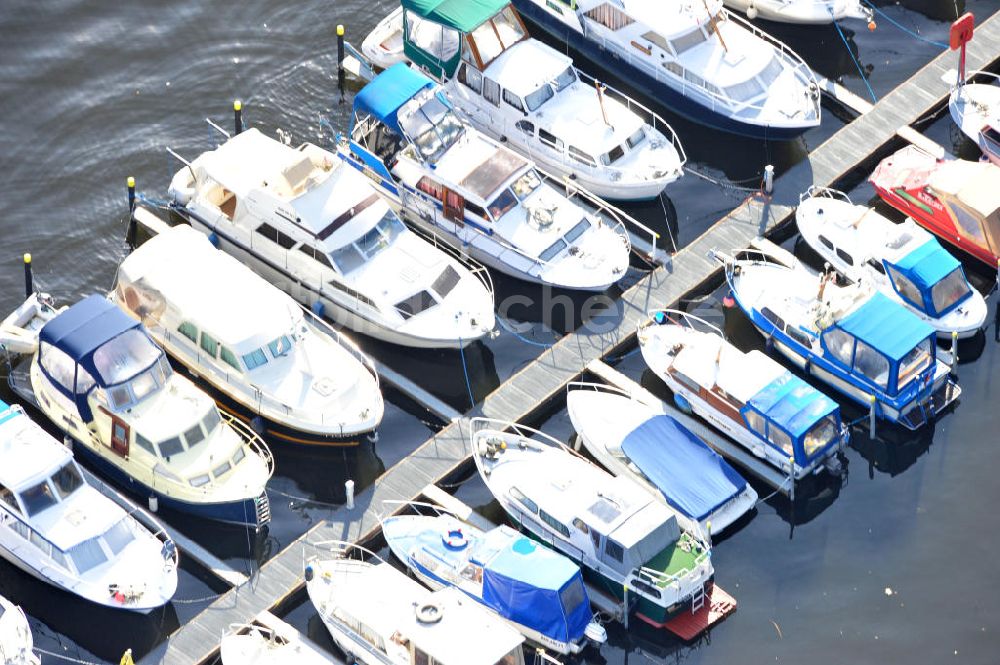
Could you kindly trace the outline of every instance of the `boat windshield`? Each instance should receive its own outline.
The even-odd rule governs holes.
[[[561,72],[553,79],[543,84],[535,90],[525,96],[525,103],[529,111],[535,111],[554,96],[574,83],[577,79],[576,73],[571,65]]]
[[[381,219],[370,229],[352,242],[330,253],[330,258],[342,274],[346,275],[360,267],[366,262],[393,244],[396,238],[406,230],[405,226],[392,210],[387,209]]]
[[[930,339],[928,338],[923,340],[902,359],[899,364],[899,370],[897,386],[897,390],[902,388],[914,377],[912,376],[927,367],[932,360],[932,355]]]
[[[141,329],[132,328],[114,338],[97,349],[92,356],[94,364],[104,385],[114,385],[128,380],[150,367],[163,353]]]
[[[134,405],[164,386],[172,375],[172,370],[166,358],[161,354],[159,360],[131,379],[115,385],[109,385],[106,392],[111,410],[118,411]],[[152,347],[158,351],[157,347]]]
[[[931,298],[935,311],[939,314],[948,310],[971,295],[971,289],[961,268],[956,268],[931,288]]]
[[[436,95],[432,95],[418,109],[408,116],[400,119],[400,124],[406,135],[410,137],[424,159],[432,162],[436,161],[459,140],[464,132],[464,125],[444,102]]]
[[[81,474],[74,461],[68,461],[65,465],[58,470],[51,478],[57,493],[61,499],[66,499],[85,484]]]
[[[20,498],[27,514],[30,518],[52,506],[57,504],[58,500],[47,479],[36,484],[20,492]]]
[[[537,172],[533,169],[526,172],[513,183],[511,187],[518,200],[523,201],[541,185],[541,180]]]
[[[519,19],[509,5],[508,5],[490,19],[477,26],[469,36],[475,45],[475,49],[483,66],[487,65],[505,50],[528,36],[525,31]]]
[[[837,418],[832,414],[825,417],[808,431],[803,440],[803,446],[806,457],[810,459],[825,449],[838,435]]]
[[[578,575],[559,592],[561,605],[565,616],[570,616],[576,608],[587,601],[587,597],[583,585],[581,577]]]
[[[487,207],[489,213],[494,220],[499,220],[512,209],[518,205],[518,199],[510,188],[504,188],[497,197],[490,202]]]

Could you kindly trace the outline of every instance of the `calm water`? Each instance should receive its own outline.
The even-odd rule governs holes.
[[[348,120],[351,93],[342,104],[335,89],[336,48],[333,27],[343,22],[355,43],[395,4],[389,0],[279,3],[251,0],[237,4],[212,0],[124,5],[106,1],[32,3],[8,0],[0,13],[0,223],[6,252],[0,255],[0,311],[7,312],[21,302],[21,252],[32,251],[38,284],[65,302],[109,287],[124,250],[125,177],[133,174],[146,197],[161,199],[177,163],[165,152],[168,146],[191,159],[217,139],[202,119],[210,116],[228,128],[233,98],[243,99],[247,122],[271,134],[280,128],[296,141],[329,142],[332,135],[321,119],[341,129]],[[696,645],[682,645],[662,632],[614,627],[609,645],[585,657],[587,663],[771,663],[997,663],[1000,601],[989,593],[1000,586],[1000,575],[990,558],[999,492],[991,478],[999,456],[991,433],[1000,420],[990,415],[996,348],[991,334],[965,349],[960,379],[965,392],[959,406],[931,431],[892,443],[855,433],[846,487],[820,487],[795,506],[771,499],[714,550],[718,582],[739,599],[739,611]],[[274,523],[260,538],[165,514],[171,527],[195,538],[237,568],[248,571],[329,514],[349,477],[363,487],[424,440],[439,424],[391,389],[378,444],[350,452],[299,452],[276,449],[278,471],[271,487]],[[42,585],[0,561],[0,592],[23,605],[31,617],[38,647],[82,660],[116,662],[126,646],[140,654],[202,609],[219,589],[185,566],[175,604],[144,618],[103,611]],[[797,50],[820,74],[835,78],[862,97],[870,96],[850,54],[858,58],[876,97],[886,93],[941,50],[878,17],[876,33],[853,21],[843,27],[850,53],[835,28],[762,25]],[[456,407],[464,410],[537,355],[542,348],[506,334],[458,353],[415,353],[361,340],[378,359],[419,380]],[[708,132],[663,113],[678,131],[696,170],[717,178],[756,184],[767,162],[782,170],[802,159],[845,122],[827,109],[822,126],[789,144],[766,144]],[[744,194],[689,176],[669,189],[680,244],[686,244],[739,202]],[[909,0],[881,6],[887,15],[926,40],[946,42],[948,22],[967,9],[985,17],[1000,8],[1000,1]],[[532,324],[526,338],[543,345],[574,325],[535,306],[509,312],[512,318]],[[290,610],[287,619],[322,644],[331,644],[307,601]],[[966,158],[976,155],[945,118],[928,127],[927,134]],[[502,516],[477,478],[459,487],[459,496],[497,520]],[[634,353],[618,367],[666,398],[666,393]],[[745,347],[761,341],[738,314],[729,313],[728,331]],[[631,208],[634,215],[663,232],[668,228],[660,203]],[[540,301],[544,293],[495,275],[499,297],[521,293]],[[567,437],[572,429],[560,404],[541,426],[550,433]],[[853,196],[866,201],[873,192],[861,186]]]

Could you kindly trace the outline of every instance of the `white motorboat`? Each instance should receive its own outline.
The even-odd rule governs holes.
[[[871,208],[853,204],[847,195],[835,190],[810,188],[802,197],[796,212],[796,222],[803,239],[826,261],[848,279],[867,282],[880,292],[900,303],[935,329],[939,337],[970,337],[982,329],[986,322],[987,306],[984,298],[968,281],[960,262],[947,252],[933,236],[909,218],[901,224],[894,223]]]
[[[681,612],[695,612],[703,606],[714,571],[711,561],[711,549],[698,524],[673,510],[626,476],[613,476],[545,434],[523,426],[478,417],[472,421],[471,445],[473,457],[484,483],[512,519],[542,541],[591,569],[610,592],[620,596],[627,587],[639,619],[659,628]]]
[[[682,176],[686,155],[674,131],[662,118],[623,93],[577,70],[569,57],[529,36],[518,14],[507,0],[470,3],[460,0],[432,3],[406,0],[383,20],[363,43],[362,52],[381,68],[407,60],[446,82],[443,89],[458,113],[482,132],[501,141],[561,177],[568,177],[604,199],[635,201],[656,198],[668,184]]]
[[[89,484],[70,451],[30,419],[19,406],[10,406],[0,401],[0,556],[35,578],[102,606],[145,613],[170,601],[177,587],[178,551],[162,527],[154,534],[132,516],[140,510],[121,496],[113,493],[114,501]],[[0,645],[6,647],[10,622],[7,615],[15,611],[5,607],[0,617]],[[0,660],[12,653],[0,648]],[[147,514],[145,522],[156,524]]]
[[[23,610],[0,595],[0,665],[40,665],[40,659],[33,653],[33,639],[30,626]]]
[[[914,430],[933,422],[934,417],[961,395],[961,388],[949,377],[950,366],[938,358],[934,329],[899,303],[863,284],[837,285],[833,273],[816,274],[801,264],[782,265],[765,256],[736,259],[715,254],[726,267],[727,280],[737,303],[773,347],[808,374],[814,376],[874,413],[878,417]]]
[[[248,421],[261,434],[286,443],[314,445],[356,445],[381,422],[384,405],[374,364],[352,341],[304,309],[292,298],[231,256],[213,247],[205,235],[182,223],[156,235],[126,257],[120,265],[112,300],[143,323],[150,334],[176,361],[209,385],[221,408]]]
[[[953,89],[949,99],[949,109],[951,117],[965,135],[979,146],[985,156],[992,162],[1000,167],[1000,84],[1000,76],[989,72],[971,72],[996,79],[991,83],[966,83],[962,81]]]
[[[571,3],[547,0],[514,0],[524,15],[566,46],[581,50],[595,63],[614,66],[615,73],[691,121],[728,132],[769,140],[788,140],[821,123],[820,93],[816,77],[803,59],[783,43],[723,8],[721,0],[614,0],[575,0]],[[801,6],[814,0],[752,0],[757,5]],[[525,76],[524,70],[510,72],[509,77]]]
[[[564,183],[554,182],[529,161],[462,122],[439,96],[440,88],[426,76],[400,63],[381,73],[355,97],[351,140],[340,142],[340,155],[356,168],[368,174],[386,198],[400,208],[408,221],[438,234],[479,261],[514,277],[559,288],[602,291],[619,280],[628,268],[631,244],[622,219],[631,219],[583,190],[567,191]]]
[[[874,13],[872,8],[864,4],[859,0],[725,0],[726,7],[746,13],[751,19],[760,18],[772,21],[797,24],[826,24],[845,19],[857,19],[866,22],[870,30],[874,30]]]
[[[55,308],[47,295],[34,293],[0,325],[0,340],[35,341],[15,365],[9,378],[12,390],[33,403],[75,442],[75,451],[119,485],[150,499],[151,504],[230,524],[260,528],[270,520],[270,506],[264,489],[275,468],[272,456],[261,438],[238,419],[221,416],[213,400],[186,378],[174,373],[162,349],[155,344],[141,324],[103,296],[91,295],[69,307]]]
[[[328,558],[312,557],[305,570],[306,584],[309,597],[337,645],[347,655],[346,662],[369,665],[525,665],[522,650],[523,635],[498,616],[453,587],[431,592],[387,563],[367,561],[349,557],[341,545],[332,549]]]
[[[676,310],[658,310],[640,324],[637,335],[643,357],[647,365],[669,388],[679,409],[698,416],[758,457],[797,480],[825,469],[837,475],[843,470],[837,454],[847,446],[848,432],[836,403],[787,370],[779,363],[758,350],[744,353],[726,340],[721,330],[690,314]]]
[[[567,398],[567,408],[571,421],[583,444],[599,463],[616,475],[630,478],[673,509],[699,525],[705,534],[720,533],[755,506],[758,496],[752,486],[707,444],[660,408],[646,404],[616,389],[598,383],[570,383]]]
[[[169,190],[175,209],[199,230],[211,235],[222,250],[230,253],[309,308],[357,332],[400,345],[422,348],[458,348],[483,337],[495,327],[493,289],[488,272],[442,245],[426,240],[410,231],[373,189],[370,181],[333,154],[307,142],[295,149],[250,128],[197,158],[174,176]]]
[[[300,636],[293,631],[283,632],[256,624],[233,625],[220,641],[220,654],[222,665],[287,665],[291,663],[298,665],[335,665],[333,661],[302,641]]]

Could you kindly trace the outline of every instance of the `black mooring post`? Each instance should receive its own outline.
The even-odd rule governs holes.
[[[344,63],[345,57],[345,51],[344,38],[345,30],[343,24],[338,24],[336,27],[338,55],[338,88],[340,92],[340,101],[343,102],[345,97],[345,84],[346,80]]]
[[[239,134],[243,131],[242,102],[239,100],[235,100],[233,104],[234,116],[234,136]]]
[[[25,253],[23,256],[25,285],[25,297],[28,298],[34,293],[33,284],[32,269],[31,264],[32,258],[30,253]]]

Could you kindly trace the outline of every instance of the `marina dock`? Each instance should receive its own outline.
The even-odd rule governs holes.
[[[614,321],[605,332],[583,328],[564,337],[496,389],[465,417],[484,416],[510,422],[531,421],[565,393],[566,385],[588,371],[613,379],[602,360],[634,346],[637,326],[652,308],[672,307],[688,294],[702,292],[719,281],[722,267],[707,255],[711,249],[730,252],[749,247],[755,237],[776,234],[790,223],[800,194],[812,186],[840,188],[862,179],[875,161],[906,140],[928,144],[911,125],[943,108],[951,88],[942,76],[953,67],[958,55],[947,50],[811,152],[809,157],[776,178],[772,196],[753,195],[661,266],[628,288],[601,319]],[[426,489],[469,467],[468,421],[443,408],[438,415],[451,422],[376,480],[373,485],[356,497],[353,507],[343,506],[268,561],[250,583],[234,586],[140,661],[145,665],[156,663],[175,665],[207,662],[217,654],[219,636],[233,623],[244,623],[267,612],[281,613],[279,608],[304,590],[303,564],[321,551],[316,546],[324,541],[341,540],[363,543],[379,535],[380,519],[397,505],[383,502],[412,500],[436,492]],[[996,44],[1000,44],[1000,13],[976,25],[976,38],[969,45],[966,62],[969,70],[986,69],[996,64]]]

